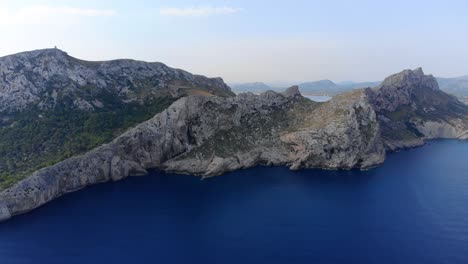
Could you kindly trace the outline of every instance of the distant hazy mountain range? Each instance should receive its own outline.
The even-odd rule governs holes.
[[[377,86],[381,83],[380,81],[372,82],[342,82],[338,83],[328,80],[319,80],[321,81],[306,82],[298,85],[302,94],[307,95],[327,95],[332,96],[345,91],[358,88],[373,87]],[[468,97],[468,76],[461,76],[463,77],[449,78],[437,78],[440,88],[446,92],[461,97]],[[284,87],[272,84],[267,84],[260,82],[254,82],[252,83],[231,84],[233,91],[237,93],[244,92],[251,92],[258,93],[270,90],[275,90],[277,91],[284,90]]]
[[[353,82],[335,83],[329,80],[319,80],[321,81],[308,82],[300,84],[299,87],[302,93],[308,95],[330,95],[330,96],[349,90],[359,88],[373,87],[377,86],[382,82],[369,82],[357,83]]]
[[[449,93],[453,94],[457,96],[468,97],[468,76],[461,76],[463,77],[451,78],[437,78],[440,88],[448,93]]]
[[[233,90],[238,93],[245,92],[251,92],[255,93],[262,92],[269,90],[275,90],[278,88],[275,88],[262,82],[251,82],[253,83],[248,83],[232,84],[230,85]]]
[[[298,85],[302,94],[307,95],[334,95],[339,93],[345,91],[357,88],[372,87],[376,86],[380,84],[380,82],[362,82],[364,83],[350,82],[334,83],[333,81],[327,80],[319,80],[321,81],[306,82]],[[260,93],[269,90],[280,91],[284,90],[288,86],[293,85],[292,83],[289,85],[267,84],[262,82],[251,82],[253,83],[248,83],[230,84],[234,92],[238,93],[243,92],[247,92]]]

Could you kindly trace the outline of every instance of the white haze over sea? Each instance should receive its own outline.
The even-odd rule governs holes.
[[[304,95],[304,97],[316,102],[324,102],[328,101],[333,97],[327,96],[316,96]]]

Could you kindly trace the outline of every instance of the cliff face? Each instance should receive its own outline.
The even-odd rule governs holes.
[[[283,165],[292,168],[365,169],[384,162],[386,151],[421,144],[427,139],[440,137],[465,138],[467,125],[466,114],[467,108],[452,97],[441,92],[430,76],[424,76],[421,70],[403,72],[389,78],[380,86],[373,89],[363,89],[339,95],[325,103],[316,103],[302,97],[295,86],[281,94],[269,91],[259,95],[241,94],[236,97],[214,97],[192,96],[180,99],[159,114],[123,134],[110,143],[81,156],[77,156],[36,172],[31,176],[0,194],[0,219],[31,210],[61,195],[95,183],[121,179],[129,176],[146,174],[148,169],[158,169],[207,177],[221,174],[225,172],[260,165]]]
[[[383,132],[382,135],[385,146],[391,150],[422,145],[424,144],[424,140],[438,138],[452,138],[467,139],[468,127],[468,108],[456,98],[441,91],[435,78],[431,75],[424,75],[421,68],[414,70],[407,70],[389,77],[379,86],[373,89],[368,89],[369,98],[373,106],[377,113],[379,122]]]
[[[79,60],[58,49],[47,49],[21,53],[0,58],[0,191],[41,168],[52,165],[69,157],[89,151],[96,147],[109,142],[129,128],[149,119],[166,108],[180,97],[190,95],[219,96],[223,97],[235,96],[221,78],[209,78],[189,73],[185,71],[171,68],[161,63],[152,63],[130,60],[119,60],[96,62]]]
[[[119,180],[128,176],[146,174],[146,170],[155,168],[164,170],[203,176],[219,175],[225,172],[260,165],[285,165],[295,169],[308,167],[335,168],[366,168],[383,162],[385,153],[379,138],[379,130],[375,113],[369,104],[363,90],[349,96],[338,97],[328,103],[322,104],[313,102],[290,90],[283,95],[270,91],[260,95],[242,94],[234,98],[210,97],[195,96],[182,98],[160,114],[123,134],[111,143],[96,149],[84,155],[75,157],[36,172],[31,176],[1,194],[0,200],[7,214],[16,214],[28,211],[66,193],[95,183],[113,180]]]
[[[40,109],[49,109],[54,107],[63,100],[75,108],[83,110],[93,110],[105,107],[106,101],[100,99],[100,95],[109,94],[118,95],[119,100],[126,102],[143,102],[145,98],[165,93],[174,95],[188,89],[199,89],[217,95],[234,96],[228,86],[219,78],[212,79],[197,75],[193,75],[185,71],[171,68],[161,63],[152,63],[130,60],[118,60],[98,62],[85,61],[77,59],[58,49],[47,49],[21,53],[0,58],[0,113],[21,111],[28,107],[36,106]]]

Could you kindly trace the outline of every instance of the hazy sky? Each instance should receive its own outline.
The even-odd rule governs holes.
[[[94,0],[41,0],[0,0],[0,56],[27,50],[57,46],[75,57],[90,60],[125,58],[163,62],[171,66],[212,77],[221,76],[228,82],[263,81],[267,82],[286,81],[298,82],[328,78],[336,81],[353,80],[357,81],[379,80],[388,75],[406,68],[423,67],[427,73],[448,77],[468,74],[468,0],[425,1],[327,0],[297,0],[279,1],[247,0],[231,1],[205,0],[201,1],[183,0],[164,1],[148,0]]]

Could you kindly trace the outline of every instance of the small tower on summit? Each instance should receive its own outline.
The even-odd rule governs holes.
[[[58,49],[57,46],[54,46],[54,49]]]

